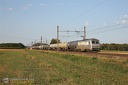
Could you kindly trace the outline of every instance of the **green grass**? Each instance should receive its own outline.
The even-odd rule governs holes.
[[[82,55],[68,54],[64,54],[53,52],[42,51],[30,50],[1,50],[0,53],[0,79],[7,78],[30,78],[34,79],[34,84],[28,84],[31,85],[127,85],[128,83],[128,59],[120,59],[122,60],[107,58],[103,56],[101,58],[93,56]],[[1,80],[0,85],[5,85]],[[18,83],[15,85],[25,85],[25,83],[23,84],[18,84]]]

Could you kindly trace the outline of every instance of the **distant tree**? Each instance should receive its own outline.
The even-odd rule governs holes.
[[[52,39],[50,43],[50,44],[54,44],[58,42],[57,41],[57,39]],[[60,40],[58,40],[59,44],[60,42]]]
[[[20,49],[27,48],[21,43],[1,43],[0,46],[0,48],[7,49]]]
[[[105,44],[104,43],[100,45],[100,49],[103,50],[115,50],[124,51],[128,51],[128,44],[115,44],[117,43]]]

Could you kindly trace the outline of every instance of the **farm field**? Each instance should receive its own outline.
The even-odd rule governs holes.
[[[128,51],[113,51],[101,50],[100,53],[108,53],[113,54],[111,53],[118,54],[128,54]]]
[[[12,49],[3,49],[1,50],[0,51],[0,76],[1,82],[0,80],[0,85],[7,85],[4,81],[3,83],[3,78],[8,78],[10,79],[9,83],[11,84],[9,85],[127,85],[128,83],[128,58],[107,58],[106,56],[102,55],[99,56],[82,54],[62,53],[60,52],[32,50],[16,49],[10,50]],[[26,79],[26,81],[21,80],[23,79]],[[10,80],[13,79],[15,80]]]

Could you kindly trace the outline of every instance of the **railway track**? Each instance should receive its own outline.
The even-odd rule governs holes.
[[[98,53],[92,52],[80,52],[66,51],[52,51],[55,52],[63,53],[67,54],[65,53],[70,54],[76,54],[85,55],[94,56],[98,57],[96,56],[101,57],[103,56],[104,57],[114,58],[115,56],[115,58],[119,57],[124,58],[128,58],[128,53],[114,53],[110,52],[112,53],[106,52],[96,52]]]

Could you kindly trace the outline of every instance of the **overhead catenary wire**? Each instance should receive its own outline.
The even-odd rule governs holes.
[[[109,28],[106,27],[102,29],[95,31],[93,31],[89,33],[86,34],[90,35],[93,35],[102,33],[107,32],[109,32],[122,29],[127,29],[128,28],[128,24],[124,24],[126,25],[116,25]],[[116,27],[117,26],[119,27]]]
[[[128,27],[128,23],[123,24],[119,23],[120,24],[116,24],[112,25],[114,24],[103,26],[104,27],[100,27],[96,29],[94,29],[92,30],[87,32],[87,36],[92,35],[98,34],[106,32],[109,32],[122,29],[127,29]],[[80,34],[73,33],[75,34],[66,35],[68,34],[62,35],[59,36],[65,38],[74,37],[80,37],[84,34],[82,33],[78,33]]]
[[[98,7],[102,4],[106,2],[107,1],[109,0],[102,0],[104,1],[100,2],[91,8],[77,16],[73,18],[62,24],[60,25],[62,26],[66,25],[66,27],[67,29],[68,27],[67,23],[68,24],[72,22],[86,14],[90,12]],[[70,26],[69,26],[70,28],[72,27]]]
[[[60,26],[60,28],[64,30],[66,28],[70,28],[69,27],[71,28],[71,26],[69,26],[65,23],[69,23],[81,17],[87,13],[91,12],[93,10],[108,0],[102,0],[104,1],[100,2],[91,8],[79,15],[73,18]],[[64,35],[66,36],[60,36],[64,38],[68,37],[70,37],[74,36],[72,37],[76,36],[76,33],[73,33],[73,34],[69,36],[68,34],[68,36]],[[75,23],[73,30],[74,29],[79,29],[79,27],[78,24],[76,28],[75,24],[76,25]],[[83,35],[79,33],[77,33],[77,37],[78,35],[82,35],[80,37]],[[65,26],[64,25],[66,24],[65,28],[61,26]],[[80,28],[81,30],[83,27]]]

